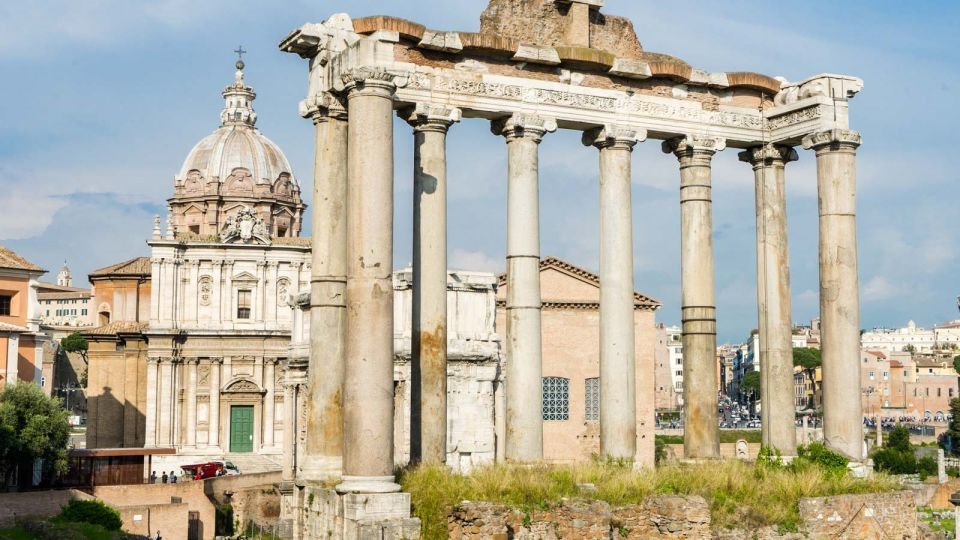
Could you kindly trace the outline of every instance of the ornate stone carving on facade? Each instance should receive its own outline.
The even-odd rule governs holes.
[[[241,243],[248,244],[257,242],[268,245],[272,242],[264,224],[263,219],[254,211],[248,208],[243,208],[234,215],[227,218],[225,225],[219,237],[223,243]]]
[[[280,278],[277,282],[277,305],[283,305],[289,302],[289,298],[288,298],[290,282],[287,278]]]
[[[198,384],[204,386],[209,385],[210,366],[205,364],[198,367]]]
[[[199,279],[199,302],[201,306],[210,306],[212,299],[213,285],[213,281],[211,277],[205,275]]]

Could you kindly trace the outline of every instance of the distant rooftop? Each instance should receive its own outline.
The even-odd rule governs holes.
[[[0,268],[23,270],[38,272],[47,272],[43,268],[29,261],[11,250],[5,246],[0,245]]]

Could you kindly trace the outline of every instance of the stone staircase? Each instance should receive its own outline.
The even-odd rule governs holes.
[[[242,474],[248,474],[279,471],[283,468],[280,461],[282,456],[265,455],[253,453],[227,453],[221,458],[231,462],[237,466]]]

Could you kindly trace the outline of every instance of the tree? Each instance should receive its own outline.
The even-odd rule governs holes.
[[[941,442],[947,443],[944,446],[946,451],[954,455],[960,454],[960,398],[955,398],[950,400],[950,411],[952,417],[948,426],[948,429],[944,436],[946,440]]]
[[[909,344],[905,346],[904,345],[903,351],[905,352],[914,353],[916,352],[916,348],[913,344]]]
[[[955,370],[958,374],[958,377],[960,377],[960,355],[958,355],[953,358],[953,365]]]
[[[793,348],[793,365],[801,367],[811,386],[811,396],[806,408],[815,409],[817,387],[815,378],[816,374],[816,369],[822,365],[822,359],[820,349],[801,347]]]
[[[62,408],[60,400],[46,396],[39,386],[29,383],[9,384],[0,394],[0,474],[8,486],[19,465],[23,466],[23,470],[31,470],[34,460],[42,459],[45,472],[65,472],[67,468],[67,448],[70,430],[68,422],[68,411]]]
[[[60,345],[66,352],[79,353],[85,365],[88,364],[88,359],[87,355],[88,349],[88,343],[84,337],[78,332],[74,332],[69,335],[61,339]]]

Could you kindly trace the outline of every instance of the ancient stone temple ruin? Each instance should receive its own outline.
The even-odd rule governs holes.
[[[855,77],[821,74],[794,83],[751,72],[706,72],[672,56],[645,51],[628,20],[605,13],[602,0],[491,0],[481,16],[480,32],[437,30],[389,16],[354,18],[342,13],[292,31],[279,46],[309,61],[308,91],[299,111],[317,127],[309,345],[293,345],[308,370],[290,370],[288,377],[307,377],[307,445],[284,472],[285,519],[296,538],[411,538],[419,529],[394,475],[393,203],[393,114],[410,123],[415,139],[414,252],[412,270],[412,349],[411,458],[422,463],[446,460],[447,400],[446,140],[458,122],[488,121],[494,136],[503,137],[507,159],[507,281],[504,379],[505,459],[522,463],[542,460],[541,329],[538,144],[558,128],[583,132],[583,144],[597,148],[600,180],[600,452],[653,465],[653,421],[638,422],[637,393],[653,395],[652,374],[634,370],[631,156],[634,146],[655,138],[677,160],[679,173],[686,458],[719,458],[715,357],[716,322],[711,203],[711,162],[715,154],[731,147],[752,168],[756,183],[759,330],[761,338],[764,444],[795,455],[789,274],[784,186],[785,165],[797,159],[796,146],[815,151],[819,193],[820,261],[825,439],[829,445],[856,460],[862,458],[860,395],[843,387],[858,376],[859,305],[855,224],[855,160],[861,136],[848,128],[848,102],[863,86]]]

